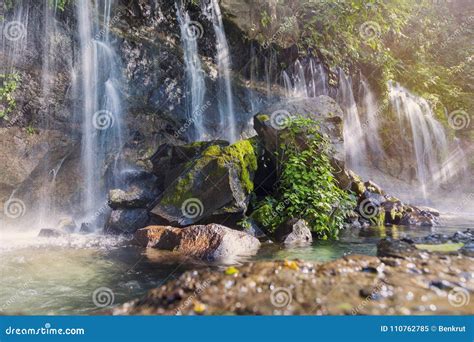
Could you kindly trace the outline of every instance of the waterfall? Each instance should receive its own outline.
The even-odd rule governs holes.
[[[365,165],[364,161],[366,160],[367,154],[367,148],[364,130],[361,122],[357,105],[354,97],[352,83],[352,79],[344,73],[343,69],[339,69],[339,78],[338,101],[343,109],[344,113],[344,127],[343,131],[346,160],[347,165],[352,169],[360,173],[364,173]]]
[[[204,72],[201,67],[201,63],[198,52],[198,46],[197,42],[198,38],[193,30],[193,24],[188,13],[181,10],[180,6],[176,3],[177,12],[177,16],[180,27],[182,48],[184,53],[184,59],[186,71],[187,115],[188,119],[194,123],[195,130],[193,139],[201,141],[207,137],[207,133],[204,124],[202,115],[197,115],[203,108],[206,89],[205,87]]]
[[[409,127],[411,135],[410,136],[416,164],[416,174],[417,178],[420,183],[423,196],[427,199],[427,185],[433,181],[433,176],[442,181],[447,180],[450,176],[450,172],[449,167],[441,167],[440,161],[448,155],[448,144],[446,135],[443,127],[435,118],[433,113],[429,105],[426,100],[411,93],[400,85],[389,81],[388,85],[390,101],[392,106],[395,110],[403,136],[404,128]]]
[[[220,115],[219,130],[221,137],[233,142],[238,140],[239,134],[237,126],[236,114],[234,108],[230,67],[231,69],[230,53],[223,24],[221,10],[219,6],[218,0],[210,0],[208,4],[203,3],[203,11],[207,17],[212,22],[216,40],[216,45],[217,55],[216,53],[218,72],[219,76],[218,89],[219,117]]]
[[[310,58],[309,66],[310,72],[310,80],[308,92],[309,96],[314,97],[321,95],[328,95],[329,91],[328,90],[328,81],[326,73],[322,64],[315,61],[314,58]]]
[[[365,119],[362,124],[362,128],[365,133],[367,148],[371,152],[371,156],[377,160],[381,158],[384,154],[379,133],[379,108],[375,96],[370,87],[369,83],[361,76],[360,88],[361,108],[361,112],[365,115]]]
[[[42,120],[42,126],[46,129],[50,129],[49,100],[52,83],[52,74],[54,71],[54,60],[55,40],[57,31],[56,18],[56,7],[51,5],[49,0],[44,0],[43,5],[43,26],[42,57],[41,80],[42,99],[44,116]],[[40,226],[45,226],[54,211],[52,204],[52,195],[54,188],[56,175],[55,173],[50,182],[45,182],[42,187],[41,192],[42,199],[39,204],[39,222]],[[45,164],[49,165],[51,160],[45,160]]]
[[[30,14],[30,8],[22,1],[18,1],[18,3],[15,2],[14,11],[13,15],[7,20],[4,18],[0,21],[2,46],[1,50],[8,58],[9,63],[0,67],[2,73],[9,73],[13,71],[15,65],[24,63],[23,62],[29,58],[25,53],[28,41],[28,34]],[[1,10],[5,10],[4,2],[2,1]]]
[[[100,7],[99,2],[93,3],[87,0],[78,0],[76,4],[80,50],[79,57],[75,64],[73,73],[75,82],[79,84],[74,86],[76,98],[82,123],[82,150],[81,154],[84,179],[84,183],[82,200],[83,204],[83,213],[87,216],[91,216],[100,206],[105,197],[105,186],[102,175],[107,167],[106,161],[108,153],[115,149],[117,157],[122,144],[122,105],[118,88],[120,71],[117,57],[110,42],[109,29],[111,18],[111,1],[105,0]],[[114,170],[111,183],[114,184],[118,166],[116,157]]]
[[[317,62],[314,57],[308,57],[305,61],[301,62],[298,58],[291,67],[283,71],[281,75],[286,95],[290,97],[301,97],[299,98],[316,97],[322,95],[329,95],[328,82],[328,76],[322,64]]]

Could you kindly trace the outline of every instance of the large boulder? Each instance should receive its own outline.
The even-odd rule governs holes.
[[[260,243],[258,239],[246,233],[228,228],[224,226],[216,224],[210,224],[208,225],[197,225],[184,228],[179,228],[168,226],[150,226],[139,230],[134,234],[135,240],[140,245],[146,247],[176,252],[185,256],[212,261],[232,261],[239,257],[252,255],[256,253],[260,246]]]
[[[156,176],[151,173],[139,170],[125,171],[121,176],[120,182],[123,186],[119,189],[113,189],[109,191],[109,206],[113,209],[124,209],[145,208],[158,197],[160,190],[158,186],[158,180]]]
[[[149,222],[149,217],[147,209],[128,209],[122,210],[113,210],[111,213],[107,223],[105,227],[105,232],[112,234],[133,234],[137,230],[146,226]]]
[[[246,212],[250,194],[254,188],[253,180],[257,165],[257,159],[260,153],[260,147],[254,139],[238,141],[232,145],[227,145],[222,142],[214,142],[196,143],[179,147],[162,146],[152,159],[157,176],[163,180],[164,191],[151,211],[154,221],[159,224],[169,224],[177,226],[185,226],[200,222],[213,222],[218,223],[226,221],[236,222],[232,219],[228,218]]]

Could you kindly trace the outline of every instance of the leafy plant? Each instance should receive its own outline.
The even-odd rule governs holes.
[[[287,128],[281,133],[281,137],[284,142],[279,148],[279,155],[283,162],[281,166],[281,173],[278,183],[277,196],[268,196],[256,205],[256,209],[252,215],[255,220],[264,226],[267,230],[272,231],[280,224],[290,218],[301,218],[306,220],[314,233],[321,239],[337,238],[338,232],[342,227],[347,214],[356,205],[349,194],[339,188],[333,175],[333,171],[328,154],[330,142],[322,136],[315,121],[303,118],[295,118],[290,120]]]
[[[35,129],[32,125],[30,125],[26,127],[26,131],[29,135],[33,135],[37,133],[36,127]]]
[[[55,8],[60,10],[63,11],[64,11],[65,8],[69,1],[70,0],[49,0],[49,5],[51,8]]]
[[[0,118],[4,118],[15,108],[16,104],[15,99],[13,95],[18,86],[18,82],[20,81],[20,76],[16,73],[9,74],[0,74],[0,79],[1,83],[0,90],[0,103],[2,104],[2,108],[0,110]]]

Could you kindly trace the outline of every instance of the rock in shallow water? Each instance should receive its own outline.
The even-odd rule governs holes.
[[[142,228],[148,224],[149,220],[148,211],[145,209],[126,209],[122,210],[115,210],[111,213],[108,221],[105,228],[105,233],[120,234],[132,234],[138,229]]]
[[[390,239],[391,238],[382,239],[377,245],[377,256],[400,258],[411,257],[425,255],[429,252],[432,254],[442,254],[474,256],[474,249],[471,247],[474,242],[474,231],[470,229],[461,232],[457,232],[451,236],[440,234],[431,234],[427,236],[419,238],[406,238],[398,240]]]
[[[67,235],[66,233],[57,229],[49,228],[44,228],[42,229],[41,229],[38,235],[38,237],[61,237]]]
[[[239,257],[253,255],[257,252],[260,246],[259,240],[249,234],[231,229],[217,224],[210,224],[208,225],[198,225],[181,228],[177,228],[169,226],[150,226],[139,230],[134,234],[135,239],[139,245],[146,247],[177,252],[184,255],[208,261],[230,261]]]
[[[286,245],[306,245],[312,243],[312,235],[310,230],[305,221],[300,219],[293,219],[295,218],[289,220],[278,226],[275,232],[275,237],[277,241],[285,244]]]

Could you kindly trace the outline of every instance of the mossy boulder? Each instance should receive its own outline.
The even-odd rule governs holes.
[[[176,147],[167,147],[153,157],[153,163],[158,176],[163,178],[164,191],[151,212],[157,223],[185,226],[199,222],[211,221],[215,222],[226,221],[236,222],[234,215],[238,216],[246,211],[250,194],[254,189],[254,176],[257,169],[257,161],[261,152],[258,143],[254,140],[242,140],[230,145],[220,141],[213,142],[197,143]]]

